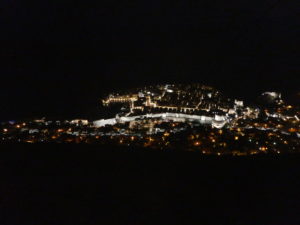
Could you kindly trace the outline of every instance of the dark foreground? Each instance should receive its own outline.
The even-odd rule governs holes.
[[[219,225],[223,224],[246,225],[300,225],[300,155],[280,156],[264,156],[243,158],[221,157],[206,157],[192,152],[151,152],[134,149],[110,149],[106,147],[71,145],[2,145],[0,153],[0,171],[1,175],[0,196],[0,225],[31,225],[82,224],[86,225],[95,224],[145,225],[168,224],[210,224]]]

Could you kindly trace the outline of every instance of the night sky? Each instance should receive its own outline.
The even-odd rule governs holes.
[[[0,120],[48,116],[69,118],[78,117],[97,117],[99,110],[99,97],[111,90],[158,83],[196,82],[214,86],[229,96],[235,96],[251,100],[255,99],[262,91],[279,90],[286,96],[293,95],[299,91],[300,71],[299,57],[300,47],[299,42],[300,28],[299,11],[300,1],[257,0],[237,1],[206,0],[200,1],[173,1],[165,4],[158,0],[148,1],[116,1],[112,0],[102,1],[38,1],[2,0],[0,10],[1,41],[0,52],[1,61]]]

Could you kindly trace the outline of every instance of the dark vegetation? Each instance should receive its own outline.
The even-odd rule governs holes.
[[[271,155],[247,157],[236,157],[226,156],[222,157],[206,156],[191,152],[168,152],[152,151],[145,149],[116,147],[85,145],[42,144],[28,145],[7,144],[0,146],[0,168],[1,174],[0,197],[0,225],[81,224],[87,225],[94,224],[128,224],[132,225],[173,224],[223,224],[246,225],[260,224],[269,225],[296,225],[300,223],[300,162],[300,155],[283,155],[279,156]]]

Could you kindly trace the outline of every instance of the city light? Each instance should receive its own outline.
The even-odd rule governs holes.
[[[109,118],[92,121],[84,119],[65,120],[65,121],[41,119],[2,123],[0,137],[0,142],[49,143],[61,143],[112,144],[116,145],[144,147],[163,150],[168,149],[180,149],[184,151],[193,151],[216,156],[231,155],[240,156],[247,155],[273,153],[281,154],[300,151],[300,107],[284,104],[280,94],[272,93],[264,94],[269,98],[276,97],[275,106],[271,107],[249,106],[242,100],[228,99],[215,89],[196,84],[189,85],[173,85],[166,88],[162,85],[153,86],[122,94],[112,94],[101,102],[107,107],[120,103],[122,110],[113,118]]]

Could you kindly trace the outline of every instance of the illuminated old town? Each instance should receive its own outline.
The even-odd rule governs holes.
[[[113,106],[119,109],[114,118],[102,119],[94,121],[89,121],[84,119],[68,120],[50,120],[45,118],[26,121],[10,121],[1,124],[1,142],[50,143],[85,143],[89,144],[131,146],[167,151],[193,151],[209,155],[232,155],[239,156],[271,153],[269,154],[295,153],[300,151],[300,108],[288,104],[284,101],[280,93],[272,92],[266,92],[260,95],[256,105],[250,105],[239,99],[228,99],[219,91],[213,88],[196,84],[182,85],[163,85],[149,86],[142,88],[110,94],[100,102],[109,110]]]

